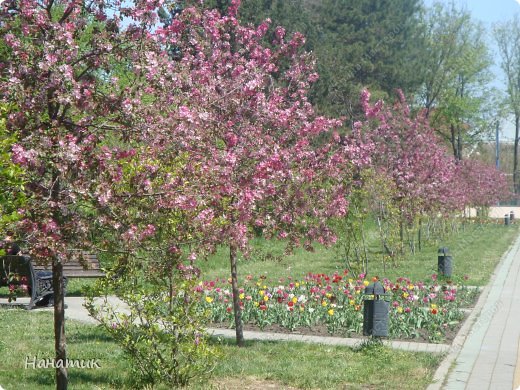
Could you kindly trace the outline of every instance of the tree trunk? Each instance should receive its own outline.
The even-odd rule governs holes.
[[[54,302],[54,322],[55,348],[56,378],[56,390],[66,390],[68,385],[68,376],[66,364],[66,349],[65,326],[65,317],[64,294],[63,271],[63,265],[60,258],[54,257],[52,268],[53,278]]]
[[[401,212],[401,217],[399,223],[399,228],[400,244],[400,248],[399,248],[401,256],[402,255],[404,255],[404,224],[403,220],[402,211]]]
[[[456,153],[456,157],[458,160],[462,160],[462,131],[461,127],[462,127],[460,122],[458,122],[456,127],[457,131],[457,143],[456,148],[457,152]],[[460,94],[461,102],[464,98],[465,92],[465,79],[463,75],[459,75],[460,83]]]
[[[230,259],[231,273],[232,287],[233,305],[235,324],[236,334],[236,338],[237,346],[242,347],[245,345],[244,341],[242,321],[241,318],[241,312],[239,294],[237,272],[237,249],[234,245],[230,245]]]
[[[458,160],[462,160],[462,135],[461,128],[460,124],[458,125],[457,126],[457,158]]]
[[[458,159],[457,156],[456,136],[456,130],[454,125],[452,123],[450,126],[450,140],[452,147],[453,153],[455,158]]]
[[[454,156],[456,160],[462,160],[462,135],[461,126],[452,124],[450,126],[450,141],[452,145],[452,148]]]
[[[422,226],[423,226],[422,222],[422,218],[419,218],[418,231],[418,247],[419,251],[422,251]]]
[[[364,233],[364,227],[363,229],[364,224],[362,222],[361,227],[361,236],[363,248],[364,254],[363,252],[364,269],[364,273],[367,274],[368,274],[368,254],[367,250],[366,239]]]
[[[520,113],[515,113],[515,133],[514,150],[513,173],[513,181],[514,193],[516,194],[520,193],[520,187],[518,173],[518,149],[519,145],[520,127]]]

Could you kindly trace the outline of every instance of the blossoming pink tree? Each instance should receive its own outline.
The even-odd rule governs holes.
[[[491,206],[503,199],[507,199],[511,194],[511,189],[508,184],[505,174],[494,167],[477,160],[465,159],[456,166],[453,179],[450,184],[454,189],[454,193],[450,201],[458,201],[459,203],[457,210],[464,210],[469,207],[478,208]]]
[[[7,109],[7,132],[17,136],[11,151],[13,162],[23,168],[26,201],[23,207],[19,226],[24,235],[28,252],[35,261],[52,265],[55,304],[54,309],[57,388],[67,388],[67,382],[63,288],[63,262],[81,252],[70,249],[89,249],[93,243],[91,223],[104,209],[103,196],[113,183],[103,181],[103,146],[131,138],[132,118],[125,109],[125,101],[134,88],[142,87],[138,74],[127,73],[126,83],[110,82],[109,78],[114,64],[126,64],[130,70],[150,45],[149,33],[131,24],[120,32],[118,14],[107,13],[108,5],[103,1],[8,1],[0,3],[0,29],[7,51],[0,68],[0,96]],[[141,22],[148,15],[143,4],[136,4],[136,9],[124,11]],[[128,52],[136,54],[128,58]]]
[[[362,103],[369,121],[375,120],[377,124],[372,132],[372,138],[379,152],[374,162],[378,169],[386,174],[395,184],[397,191],[395,200],[399,203],[403,217],[412,220],[417,214],[438,211],[442,197],[451,196],[447,184],[451,182],[454,171],[454,162],[447,153],[425,117],[421,115],[412,116],[403,95],[399,93],[399,100],[390,108],[384,107],[381,101],[372,106],[368,103],[369,95],[365,90],[362,95]]]
[[[374,104],[369,103],[370,94],[365,89],[361,96],[361,104],[365,111],[366,121],[355,125],[366,129],[378,152],[373,159],[374,168],[391,182],[394,193],[393,198],[401,216],[401,223],[405,222],[411,224],[419,220],[419,230],[422,217],[440,215],[452,215],[457,212],[461,216],[467,207],[489,206],[500,197],[508,193],[503,175],[495,169],[473,160],[461,163],[454,160],[429,124],[427,118],[420,112],[415,115],[411,114],[403,95],[399,92],[398,99],[391,108],[379,101]]]
[[[165,47],[175,46],[180,58],[174,61],[167,58],[150,56],[144,65],[150,85],[165,92],[154,96],[154,105],[161,106],[161,116],[138,104],[134,107],[150,135],[151,151],[161,157],[172,156],[172,147],[183,152],[185,160],[176,188],[190,189],[183,196],[183,207],[197,213],[193,222],[201,233],[189,249],[171,241],[172,250],[183,252],[184,258],[192,261],[201,254],[211,252],[219,245],[227,245],[229,250],[237,342],[242,346],[243,340],[237,282],[237,256],[239,251],[247,255],[254,228],[261,228],[265,237],[285,239],[292,245],[304,245],[310,249],[313,241],[332,243],[336,238],[326,222],[330,218],[345,215],[348,205],[347,197],[353,167],[365,164],[369,161],[368,153],[359,145],[342,143],[334,130],[341,122],[317,116],[307,98],[310,84],[317,79],[311,57],[301,52],[303,38],[299,33],[287,38],[283,28],[277,28],[272,48],[262,46],[269,22],[256,27],[241,26],[235,17],[239,2],[234,0],[223,17],[216,11],[188,7],[167,27],[156,31],[158,39]]]

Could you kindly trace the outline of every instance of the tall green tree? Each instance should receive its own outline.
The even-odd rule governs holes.
[[[243,3],[240,10],[241,20],[257,22],[268,17],[273,20],[272,27],[283,25],[289,32],[300,31],[306,36],[306,49],[313,52],[317,60],[317,67],[320,78],[311,92],[311,98],[320,111],[328,114],[358,116],[360,109],[358,100],[361,90],[367,86],[377,95],[390,96],[397,87],[406,92],[413,91],[420,85],[422,70],[417,53],[421,46],[421,0],[392,0],[383,2],[372,0],[325,0],[321,1],[305,0],[251,0]]]
[[[501,61],[501,66],[505,74],[507,96],[505,100],[505,104],[507,111],[513,115],[515,124],[515,134],[513,160],[513,175],[514,189],[515,193],[520,193],[520,176],[518,170],[518,153],[520,138],[520,20],[517,14],[515,17],[508,21],[496,25],[494,29],[494,36],[498,45]]]
[[[422,57],[426,66],[423,85],[419,95],[420,105],[426,108],[426,113],[439,133],[451,147],[455,158],[462,159],[464,145],[478,141],[482,132],[491,128],[483,118],[490,109],[490,99],[493,95],[489,87],[491,76],[490,67],[492,63],[490,53],[484,38],[485,31],[482,25],[472,20],[469,11],[452,6],[448,7],[440,3],[436,3],[425,14],[425,45]]]
[[[415,53],[420,46],[420,21],[421,1],[412,0],[383,2],[371,0],[356,1],[334,0],[324,0],[313,5],[314,22],[320,26],[316,51],[322,81],[315,92],[316,98],[321,102],[320,106],[327,105],[326,109],[335,113],[354,114],[360,91],[364,87],[368,87],[375,93],[379,92],[382,96],[391,96],[397,87],[407,93],[415,89],[420,81],[421,68]]]

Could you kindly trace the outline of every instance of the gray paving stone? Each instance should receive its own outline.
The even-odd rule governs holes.
[[[468,323],[474,317],[469,331],[460,350],[455,349],[444,359],[454,363],[453,370],[449,371],[446,364],[441,364],[434,377],[438,382],[427,389],[446,389],[450,390],[463,389],[491,389],[512,389],[518,356],[518,343],[520,335],[520,236],[501,260],[488,286],[484,289],[474,310],[468,319]]]

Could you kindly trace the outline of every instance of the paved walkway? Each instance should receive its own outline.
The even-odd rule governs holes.
[[[354,347],[361,345],[367,339],[322,336],[302,335],[294,334],[269,333],[258,331],[244,331],[244,339],[249,340],[289,341],[294,341],[335,345]],[[419,343],[415,342],[397,341],[383,341],[383,344],[391,348],[409,351],[415,351],[435,353],[447,353],[450,349],[450,345],[442,344]],[[235,338],[235,329],[210,329],[211,335],[227,338]]]
[[[436,383],[430,386],[428,390],[440,389],[455,390],[463,389],[472,390],[490,389],[489,390],[516,389],[520,388],[520,360],[519,351],[520,329],[520,238],[519,236],[508,252],[502,259],[494,273],[489,284],[483,291],[475,308],[454,341],[449,353],[435,374]]]
[[[384,341],[391,348],[447,354],[434,376],[434,382],[427,390],[436,390],[440,389],[455,390],[463,389],[470,390],[520,389],[520,357],[519,353],[520,331],[520,235],[499,264],[488,285],[484,289],[474,309],[451,345],[392,341]],[[291,334],[275,334],[245,331],[244,335],[247,340],[288,340],[350,346],[359,345],[363,340],[334,337],[326,337]],[[88,314],[83,305],[84,299],[80,297],[66,297],[66,317],[88,323],[96,323]],[[234,337],[234,330],[220,329],[211,329],[209,333],[224,337]],[[26,299],[22,298],[19,303],[24,303]],[[115,298],[111,302],[119,304]],[[41,310],[53,310],[50,308]]]

